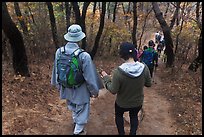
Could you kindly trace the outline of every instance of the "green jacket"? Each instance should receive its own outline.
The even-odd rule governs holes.
[[[117,94],[116,101],[116,102],[120,107],[127,108],[137,107],[141,105],[143,105],[144,95],[143,90],[144,86],[149,87],[151,86],[151,78],[150,73],[148,67],[144,64],[137,61],[138,62],[132,63],[124,63],[116,69],[114,70],[112,79],[108,75],[103,78],[105,86],[106,86],[107,90],[108,90],[113,94]]]

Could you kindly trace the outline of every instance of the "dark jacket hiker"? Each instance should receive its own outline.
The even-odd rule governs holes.
[[[155,48],[153,48],[155,44],[154,43],[151,39],[148,44],[149,44],[149,47],[145,50],[143,52],[141,56],[141,61],[147,65],[150,71],[151,76],[152,78],[154,66],[157,67],[158,65],[158,53],[153,49]]]

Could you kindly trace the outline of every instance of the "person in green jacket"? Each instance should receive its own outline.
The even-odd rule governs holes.
[[[136,133],[138,126],[138,113],[142,107],[144,99],[144,95],[143,90],[144,86],[149,87],[151,87],[152,83],[149,69],[148,69],[147,65],[138,61],[135,62],[134,59],[135,54],[134,45],[128,42],[123,42],[120,46],[120,52],[119,50],[120,57],[126,61],[119,66],[113,71],[113,75],[112,79],[105,71],[102,71],[101,73],[106,89],[109,90],[112,94],[116,94],[115,107],[115,120],[119,135],[125,135],[124,124],[123,114],[127,111],[129,112],[130,122],[130,135],[136,135]]]

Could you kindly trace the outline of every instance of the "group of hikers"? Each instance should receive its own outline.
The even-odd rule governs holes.
[[[60,99],[65,99],[67,103],[67,108],[72,112],[73,126],[73,135],[83,135],[87,134],[86,129],[86,125],[89,119],[90,113],[90,98],[97,98],[99,94],[99,90],[105,88],[109,91],[116,96],[115,104],[106,104],[109,105],[115,105],[115,121],[119,136],[120,135],[125,135],[124,124],[124,120],[123,118],[124,112],[129,112],[130,122],[130,135],[135,135],[138,127],[138,114],[141,109],[143,105],[144,97],[144,92],[143,90],[144,86],[148,87],[152,87],[152,82],[153,72],[154,68],[158,66],[158,52],[154,49],[155,45],[158,41],[154,42],[152,39],[148,43],[148,47],[144,46],[143,52],[139,54],[135,47],[132,43],[128,42],[124,42],[120,44],[119,53],[120,57],[125,61],[122,64],[114,69],[112,76],[110,75],[104,70],[98,73],[96,67],[94,64],[89,53],[81,49],[79,45],[82,40],[86,35],[78,24],[74,24],[68,27],[68,32],[63,36],[68,42],[63,46],[57,49],[54,60],[52,73],[51,84],[57,87],[60,93]]]

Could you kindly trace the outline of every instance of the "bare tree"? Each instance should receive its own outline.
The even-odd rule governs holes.
[[[27,7],[29,12],[28,11],[28,15],[29,13],[32,19],[33,24],[36,25],[36,23],[33,15],[31,9],[29,5],[29,2],[25,2],[25,6]]]
[[[82,15],[81,16],[79,6],[77,2],[72,2],[74,13],[75,11],[75,19],[76,23],[80,25],[82,28],[82,30],[85,34],[86,32],[86,28],[85,21],[87,9],[90,3],[91,2],[84,2],[82,11]],[[86,49],[86,36],[82,41],[82,48],[85,49]]]
[[[202,30],[202,21],[200,21],[200,12],[199,14],[200,10],[200,2],[197,2],[196,7],[196,21],[200,30]],[[201,16],[201,18],[202,18],[202,17]]]
[[[65,6],[66,18],[66,25],[67,27],[70,26],[70,22],[71,12],[71,7],[69,3],[70,2],[65,2]]]
[[[99,44],[100,38],[102,34],[104,26],[105,15],[106,9],[106,2],[102,2],[102,12],[100,14],[100,24],[98,32],[96,36],[94,46],[92,50],[90,56],[91,54],[92,59],[93,59],[97,51]]]
[[[19,74],[23,76],[30,76],[29,72],[28,67],[27,57],[25,48],[22,35],[21,34],[12,20],[9,14],[7,7],[6,2],[2,2],[2,28],[5,34],[9,40],[11,47],[13,55],[12,59],[13,61],[13,66],[15,74]]]
[[[172,29],[178,16],[181,2],[176,2],[177,6],[176,4],[176,9],[174,13],[173,17],[170,24],[170,29]]]
[[[135,46],[136,49],[137,47],[137,42],[136,37],[137,23],[137,2],[133,2],[133,22],[134,20],[133,26],[132,39],[132,41]]]
[[[168,25],[163,17],[163,15],[159,8],[158,4],[156,3],[158,2],[152,2],[153,9],[156,17],[163,31],[165,41],[166,47],[165,51],[167,56],[167,60],[166,67],[172,67],[174,60],[173,44],[172,38],[171,35],[171,31]]]
[[[111,21],[115,22],[116,16],[117,4],[117,2],[115,2],[113,14],[113,20]]]
[[[20,10],[19,3],[18,2],[14,2],[14,8],[18,19],[24,34],[27,35],[28,33],[27,25],[26,24],[22,15],[22,14]]]
[[[46,2],[49,12],[51,27],[52,31],[53,39],[56,49],[60,48],[59,47],[59,44],[57,32],[57,28],[54,14],[53,7],[52,3],[50,2]]]
[[[201,31],[198,43],[198,55],[190,65],[188,69],[192,71],[196,72],[199,67],[202,63],[202,29]]]
[[[144,22],[142,27],[142,31],[139,39],[139,44],[138,49],[140,49],[141,45],[141,43],[144,31],[145,31],[147,19],[149,14],[151,13],[152,9],[152,8],[148,11],[147,12],[147,13],[144,18]],[[148,10],[148,9],[147,8],[147,10]]]

